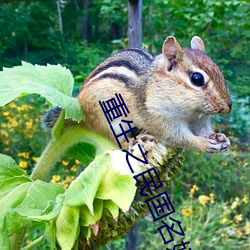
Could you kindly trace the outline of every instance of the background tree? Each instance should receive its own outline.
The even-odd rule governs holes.
[[[142,46],[142,0],[129,0],[128,3],[128,47],[131,48],[141,48]]]

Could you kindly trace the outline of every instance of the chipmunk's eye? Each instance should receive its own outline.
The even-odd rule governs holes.
[[[202,74],[198,72],[194,72],[196,73],[192,73],[190,76],[190,79],[192,83],[196,86],[200,87],[204,85],[204,78]]]

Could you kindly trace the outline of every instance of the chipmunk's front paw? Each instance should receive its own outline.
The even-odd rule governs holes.
[[[208,139],[208,147],[206,151],[209,152],[218,152],[227,150],[230,146],[230,142],[229,140],[224,134],[220,133],[213,133],[215,134],[211,134]]]
[[[129,141],[129,143],[125,143],[121,144],[126,148],[128,148],[129,151],[131,151],[134,145],[138,143],[139,144],[143,147],[144,147],[144,141],[147,141],[148,140],[156,143],[156,141],[155,137],[150,135],[146,133],[143,133],[136,136],[137,140],[136,140],[133,138],[132,137]]]

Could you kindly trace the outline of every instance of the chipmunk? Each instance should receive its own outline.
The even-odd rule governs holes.
[[[120,93],[130,112],[127,117],[123,116],[114,120],[112,125],[116,134],[121,133],[119,125],[122,119],[133,121],[133,126],[143,130],[163,144],[180,147],[191,147],[208,152],[217,152],[229,148],[230,142],[224,134],[214,132],[210,121],[210,114],[226,114],[230,112],[232,106],[225,80],[219,68],[204,52],[205,48],[203,41],[200,37],[194,36],[191,41],[191,48],[181,48],[175,37],[170,36],[164,41],[161,54],[155,57],[140,49],[126,49],[112,55],[93,70],[86,79],[77,97],[86,114],[86,119],[82,124],[87,128],[108,136],[112,141],[116,141],[98,101],[106,101],[115,97],[116,93]]]

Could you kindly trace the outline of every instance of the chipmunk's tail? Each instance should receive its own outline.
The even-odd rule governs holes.
[[[61,109],[62,110],[60,107],[56,106],[56,107],[49,109],[46,111],[45,111],[44,115],[41,120],[42,128],[46,130],[52,130],[52,129],[57,121],[61,113]]]

